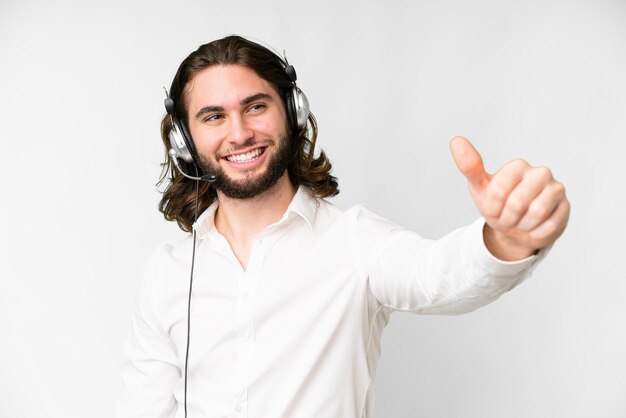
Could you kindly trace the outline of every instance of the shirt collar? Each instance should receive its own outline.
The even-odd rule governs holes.
[[[312,193],[310,189],[300,186],[295,194],[293,199],[282,218],[281,221],[288,218],[292,213],[298,215],[303,218],[312,230],[315,218],[315,217],[319,203]]]
[[[213,203],[206,209],[202,212],[194,223],[192,227],[197,233],[198,238],[204,237],[210,230],[214,228],[214,223],[215,213],[218,207],[218,201],[216,198]]]
[[[308,188],[304,187],[299,187],[290,204],[278,223],[282,223],[294,215],[302,217],[312,230],[316,213],[319,203]],[[216,211],[219,205],[217,198],[198,218],[193,224],[193,228],[196,232],[199,238],[203,238],[210,231],[215,228],[214,221]]]

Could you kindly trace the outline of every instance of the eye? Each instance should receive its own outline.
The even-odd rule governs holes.
[[[211,114],[213,115],[209,115],[202,120],[205,122],[216,122],[223,118],[224,117],[220,114]]]
[[[267,106],[265,104],[261,103],[258,103],[254,104],[249,107],[249,111],[255,113],[259,113],[263,111]]]

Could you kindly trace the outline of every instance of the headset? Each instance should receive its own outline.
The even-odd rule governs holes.
[[[171,127],[169,135],[170,148],[168,153],[179,172],[184,176],[193,180],[207,181],[213,184],[217,179],[217,175],[206,173],[198,177],[197,173],[201,171],[198,156],[193,139],[185,123],[175,117],[175,101],[169,95],[165,87],[166,98],[164,102],[166,111],[171,120]],[[286,109],[287,118],[294,137],[306,127],[309,114],[309,103],[307,97],[296,84],[297,74],[294,67],[288,63],[285,52],[282,58],[262,45],[255,43],[259,47],[263,48],[269,53],[275,56],[282,65],[287,76],[291,82],[292,86],[283,97]],[[179,164],[179,160],[192,165],[196,172],[196,176],[192,176],[184,172]]]
[[[196,221],[198,217],[198,198],[200,181],[206,181],[213,184],[217,179],[217,175],[210,173],[199,175],[202,171],[195,145],[188,129],[184,122],[175,117],[175,100],[170,97],[168,91],[164,87],[166,98],[164,102],[166,112],[170,116],[171,124],[169,135],[170,148],[168,154],[179,172],[185,177],[196,181],[195,217]],[[276,58],[282,65],[286,74],[292,85],[282,98],[285,105],[288,122],[294,138],[306,127],[309,114],[309,103],[307,97],[296,84],[297,75],[294,67],[288,63],[285,51],[283,57],[258,43],[246,40],[265,50]],[[196,230],[193,228],[193,238],[187,310],[187,334],[184,373],[184,417],[187,418],[187,390],[188,366],[190,339],[190,324],[192,291],[196,244]],[[195,177],[184,172],[180,165],[179,160],[191,165],[195,172]]]

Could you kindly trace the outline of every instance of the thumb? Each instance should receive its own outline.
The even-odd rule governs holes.
[[[467,179],[471,187],[478,191],[483,190],[489,182],[490,176],[485,172],[482,158],[478,152],[466,138],[459,136],[452,138],[450,144],[450,149],[457,167]]]

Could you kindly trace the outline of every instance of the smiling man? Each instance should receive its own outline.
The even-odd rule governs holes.
[[[383,329],[394,311],[429,314],[469,312],[492,301],[524,280],[566,226],[570,208],[563,187],[546,168],[532,167],[522,160],[514,160],[492,175],[485,172],[479,154],[466,139],[457,136],[450,145],[457,166],[468,179],[470,191],[483,218],[438,240],[426,240],[358,206],[342,211],[324,199],[338,194],[336,179],[330,174],[331,164],[323,152],[315,157],[316,123],[298,86],[294,68],[265,47],[233,35],[201,46],[181,63],[172,83],[162,124],[162,138],[168,154],[165,164],[167,184],[159,210],[190,234],[178,242],[161,245],[148,260],[135,306],[122,372],[123,392],[118,409],[118,417],[267,417],[328,418],[371,417],[373,413],[373,386]]]

